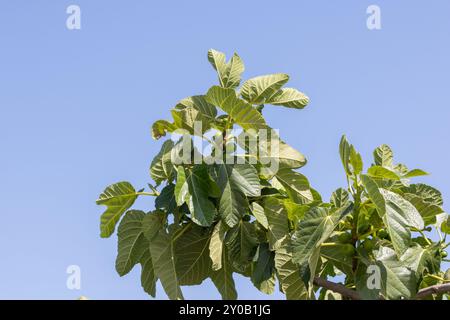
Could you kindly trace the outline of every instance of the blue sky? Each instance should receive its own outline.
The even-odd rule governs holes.
[[[340,136],[345,133],[370,164],[372,150],[383,142],[392,146],[397,160],[430,171],[432,175],[418,180],[435,186],[443,192],[446,207],[450,199],[450,127],[449,88],[450,66],[450,2],[446,0],[424,1],[383,1],[379,0],[305,1],[99,1],[76,0],[4,1],[0,2],[0,180],[1,215],[0,232],[0,298],[40,298],[73,299],[81,295],[96,299],[147,299],[139,284],[139,267],[121,279],[115,272],[116,237],[99,239],[99,217],[103,208],[95,206],[95,200],[106,185],[126,179],[136,186],[144,186],[149,181],[148,166],[162,143],[151,141],[150,126],[154,120],[169,117],[169,110],[182,97],[204,93],[217,79],[206,58],[207,49],[214,48],[231,55],[236,50],[246,63],[245,77],[285,71],[291,75],[290,86],[298,88],[310,96],[311,104],[302,111],[269,107],[264,110],[271,127],[278,128],[284,140],[304,153],[310,162],[302,171],[325,197],[345,182],[337,151]],[[183,288],[186,298],[220,298],[212,285],[207,283],[201,286]],[[381,7],[382,30],[369,31],[366,26],[366,9],[371,3]],[[80,5],[82,29],[71,31],[66,28],[66,7],[71,4]],[[81,290],[68,290],[66,268],[74,264],[81,267]],[[236,278],[240,298],[255,299],[268,297],[254,290],[248,281]],[[136,208],[151,209],[152,199],[138,200]],[[160,289],[157,298],[167,298]],[[269,298],[282,298],[278,293]]]

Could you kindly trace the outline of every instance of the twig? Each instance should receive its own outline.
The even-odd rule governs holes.
[[[416,299],[422,299],[433,294],[437,294],[441,293],[450,292],[450,283],[444,283],[446,284],[441,284],[435,285],[419,290],[419,291],[416,296]]]
[[[314,282],[314,284],[340,294],[344,297],[349,298],[355,300],[359,300],[361,299],[359,295],[356,291],[353,290],[348,288],[341,284],[332,282],[325,279],[319,277],[315,277]]]
[[[339,283],[335,283],[319,277],[315,277],[314,284],[316,285],[340,294],[344,297],[349,298],[353,300],[361,300],[360,295],[354,290],[350,289]],[[419,290],[414,299],[422,299],[427,297],[433,294],[437,294],[441,293],[450,292],[450,283],[441,284],[435,285]]]

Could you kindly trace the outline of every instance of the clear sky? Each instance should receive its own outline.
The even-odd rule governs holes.
[[[203,94],[217,79],[206,58],[207,49],[214,48],[231,55],[236,50],[247,64],[244,78],[283,71],[291,75],[290,85],[307,93],[312,101],[304,111],[267,107],[264,111],[270,125],[279,129],[284,140],[304,153],[310,162],[302,171],[326,199],[335,188],[346,184],[338,155],[338,145],[341,134],[345,133],[370,164],[372,149],[383,143],[391,145],[398,161],[430,171],[432,175],[417,180],[436,186],[443,192],[446,209],[450,200],[450,105],[450,4],[449,0],[419,1],[344,0],[338,1],[263,1],[175,1],[1,0],[0,5],[0,198],[0,298],[42,298],[73,299],[81,295],[94,299],[147,299],[139,284],[139,266],[123,279],[114,270],[117,241],[116,236],[106,239],[99,238],[99,217],[103,209],[95,205],[96,198],[106,185],[126,179],[138,187],[149,183],[148,166],[162,143],[151,141],[150,126],[154,120],[169,117],[169,110],[179,99],[196,94]],[[213,286],[208,282],[200,287],[183,287],[186,298],[220,298]],[[366,26],[366,8],[374,3],[381,8],[382,30],[368,30]],[[81,7],[81,30],[67,30],[66,25],[66,7],[75,3]],[[66,286],[66,267],[77,264],[81,269],[81,290],[69,290]],[[267,298],[252,287],[248,281],[236,277],[240,298],[254,299]],[[154,205],[149,197],[136,202],[136,208],[149,209]],[[160,288],[157,298],[167,298]],[[282,298],[282,294],[277,293],[269,298]]]

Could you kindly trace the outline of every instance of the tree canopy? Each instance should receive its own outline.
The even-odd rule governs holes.
[[[117,226],[118,248],[116,270],[120,276],[126,275],[139,263],[141,267],[141,286],[151,297],[156,295],[156,282],[160,281],[169,299],[183,299],[182,286],[198,285],[210,277],[223,299],[236,299],[238,295],[234,284],[233,272],[247,277],[258,290],[269,295],[279,289],[289,299],[444,299],[450,289],[450,270],[441,271],[441,263],[447,260],[446,234],[450,233],[450,218],[443,208],[443,199],[439,190],[422,183],[412,183],[410,179],[428,174],[420,169],[409,169],[403,164],[394,162],[393,152],[389,146],[381,145],[374,150],[372,164],[365,170],[361,155],[343,136],[339,145],[339,152],[348,185],[334,191],[329,200],[325,200],[298,170],[306,164],[306,157],[279,138],[278,132],[270,127],[263,116],[263,110],[266,106],[302,109],[308,105],[309,98],[297,89],[285,87],[290,77],[282,73],[258,76],[242,82],[244,63],[236,53],[228,61],[223,53],[210,49],[208,59],[218,76],[218,83],[201,94],[180,100],[171,111],[171,120],[157,120],[152,127],[152,137],[157,140],[171,134],[151,163],[149,173],[153,182],[148,188],[136,189],[131,183],[123,181],[108,186],[99,197],[97,204],[107,206],[100,220],[100,237],[111,237]],[[155,209],[131,210],[136,199],[142,196],[155,196]],[[339,274],[342,281],[334,281]]]

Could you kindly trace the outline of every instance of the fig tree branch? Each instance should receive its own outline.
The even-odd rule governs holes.
[[[332,282],[317,276],[314,280],[314,284],[318,286],[332,291],[340,294],[344,297],[354,300],[361,300],[360,295],[356,291],[346,287],[339,283]],[[414,299],[422,299],[427,297],[433,294],[436,294],[450,292],[450,283],[441,284],[435,285],[428,287],[419,290]]]

